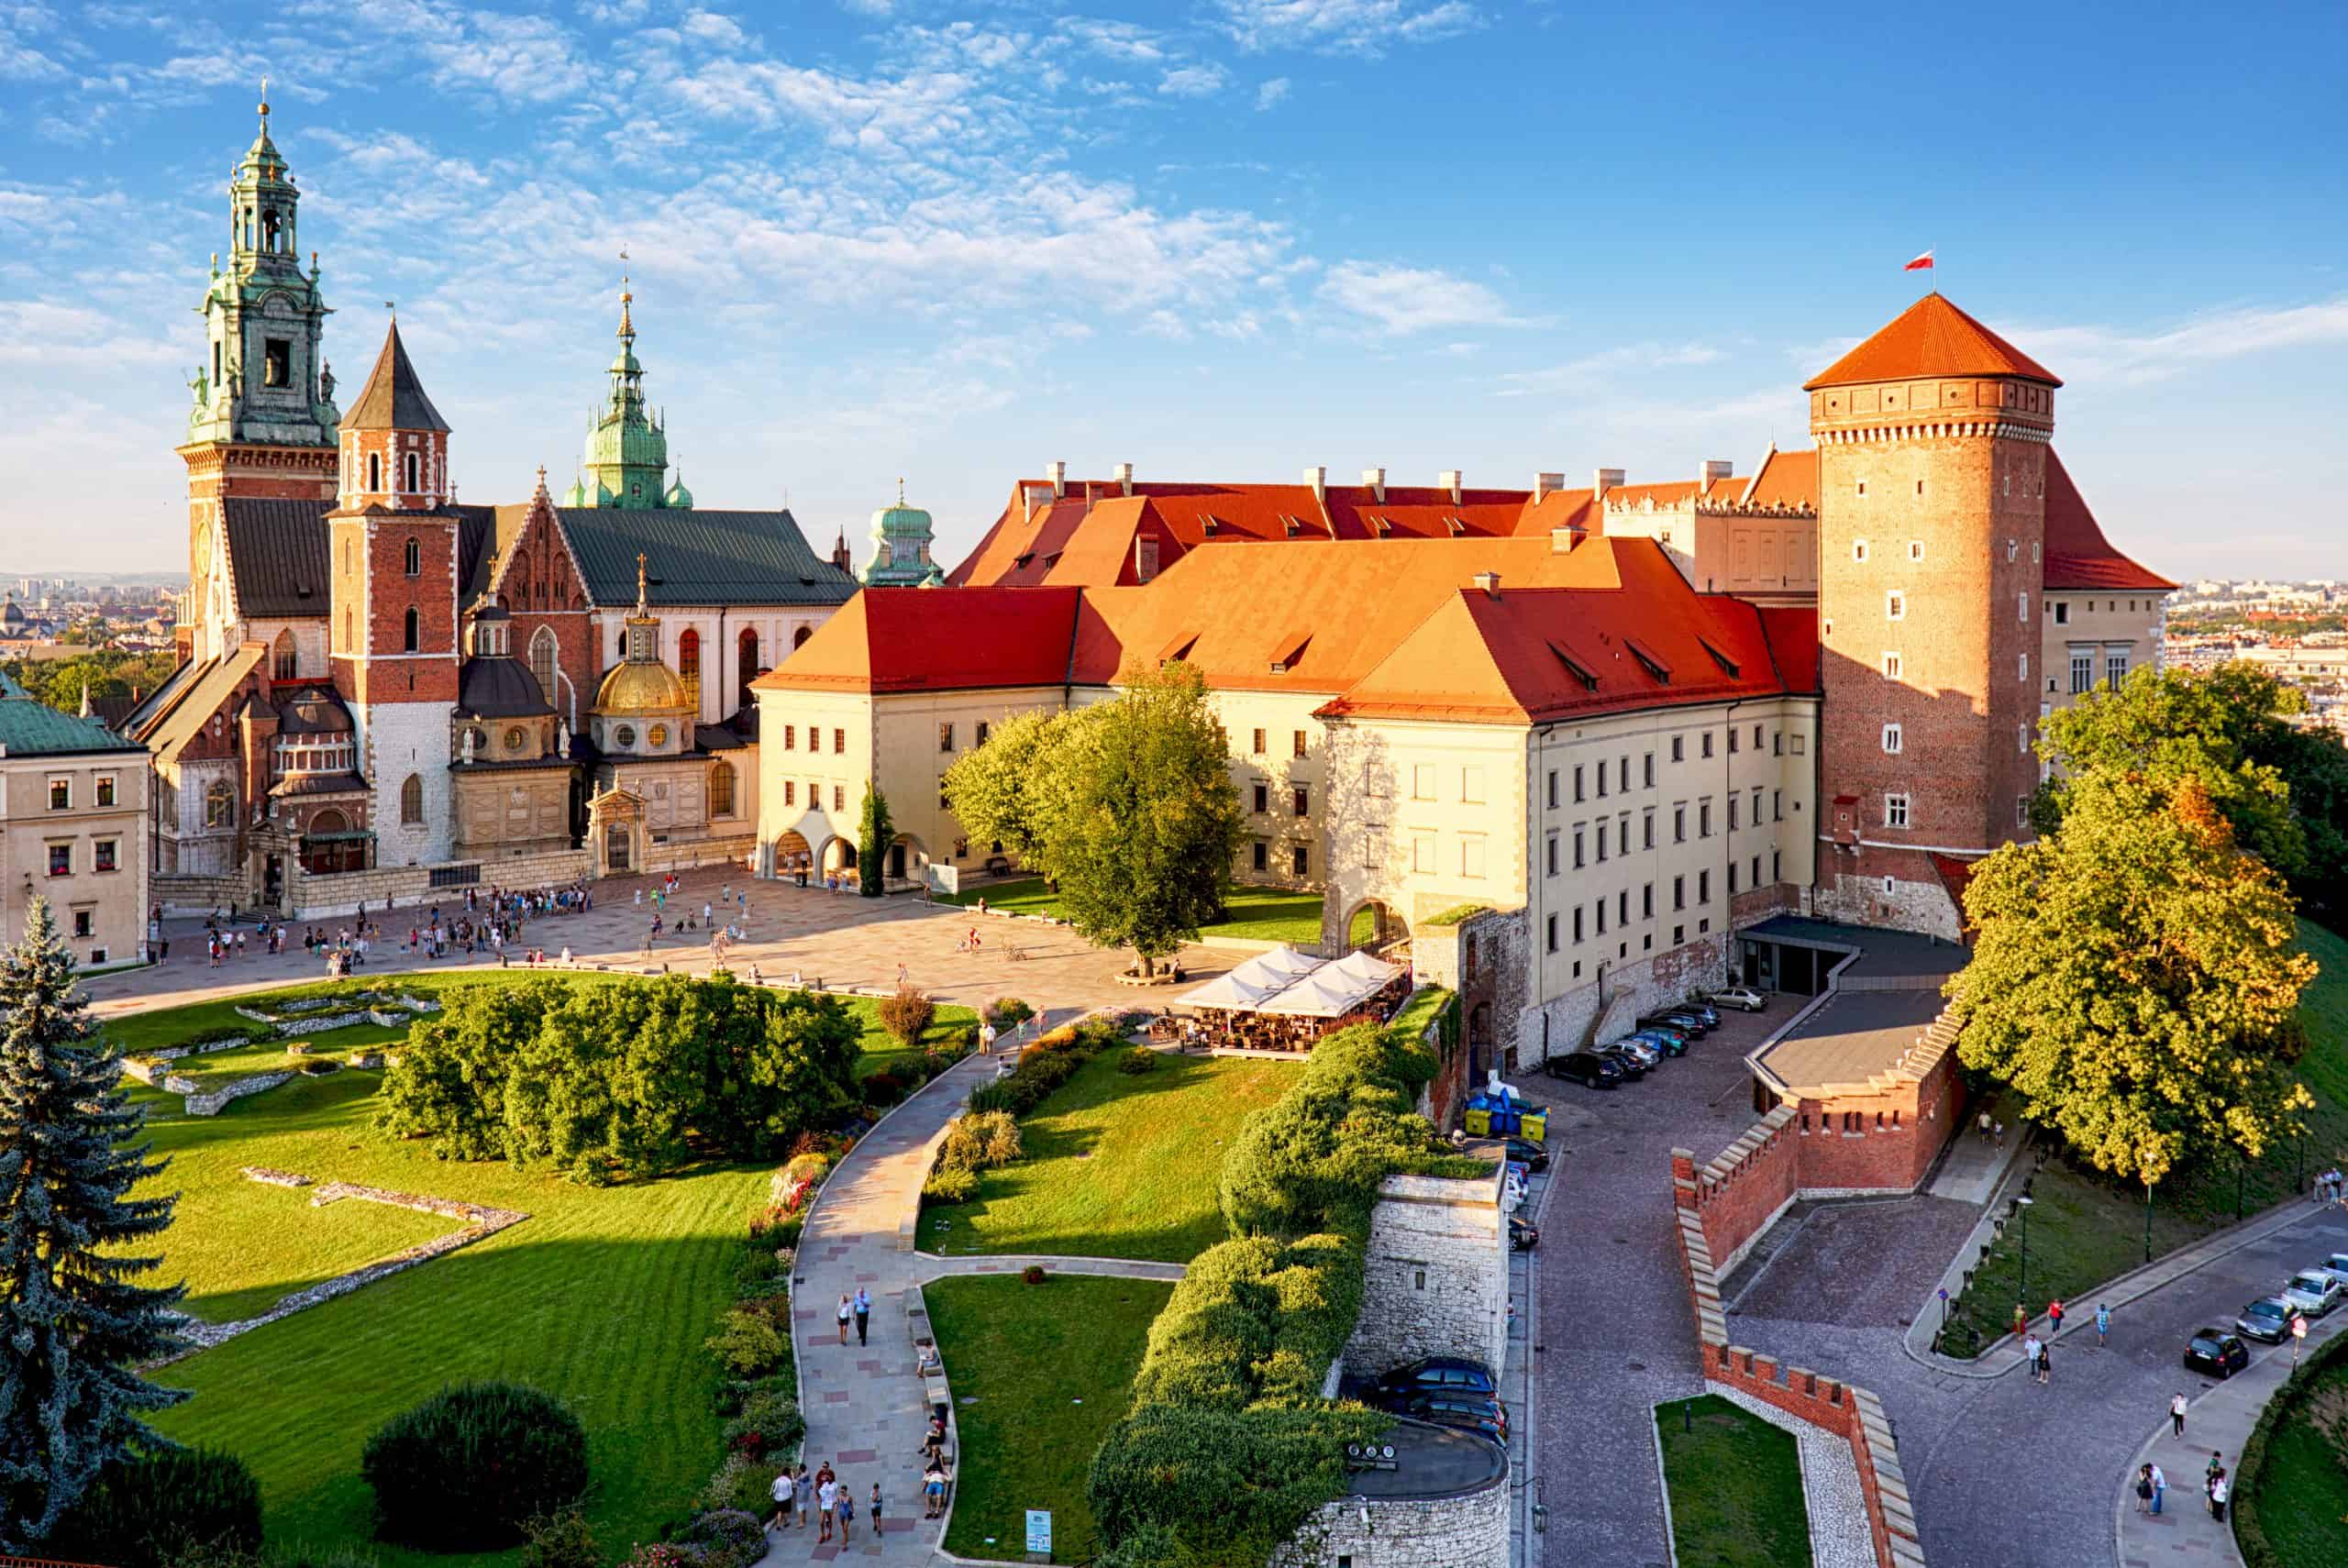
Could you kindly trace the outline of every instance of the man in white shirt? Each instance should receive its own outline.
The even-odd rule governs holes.
[[[775,1529],[786,1529],[791,1527],[794,1500],[795,1486],[792,1472],[787,1467],[776,1474],[770,1489],[777,1510],[768,1528]]]
[[[825,1480],[819,1488],[817,1497],[818,1504],[819,1544],[831,1539],[832,1517],[836,1500],[837,1487],[836,1480]]]

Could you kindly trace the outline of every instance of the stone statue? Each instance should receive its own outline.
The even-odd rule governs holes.
[[[556,755],[559,756],[567,756],[570,748],[570,733],[566,719],[559,717],[556,732]]]
[[[200,407],[205,405],[209,400],[209,377],[200,366],[195,377],[188,383],[193,390],[194,403]]]
[[[327,403],[333,403],[336,380],[331,370],[330,363],[322,363],[319,378],[319,393],[321,401]]]
[[[461,745],[461,761],[467,765],[474,761],[476,731],[469,726],[463,731]]]

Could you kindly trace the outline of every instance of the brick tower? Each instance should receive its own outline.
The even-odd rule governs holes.
[[[1820,625],[1823,669],[1817,898],[1822,913],[1953,937],[1960,933],[1959,893],[1970,862],[2025,831],[2020,812],[2040,778],[2032,752],[2038,705],[2030,663],[2040,647],[2045,473],[2057,378],[1936,293],[1928,295],[1806,385],[1819,455]]]
[[[450,727],[459,685],[458,613],[460,518],[448,504],[448,425],[425,394],[393,321],[367,383],[340,426],[340,490],[338,506],[328,514],[330,594],[329,651],[334,681],[355,718],[375,841],[375,864],[388,867],[448,859],[451,834]]]
[[[300,263],[296,223],[300,193],[269,133],[269,105],[262,102],[258,138],[233,171],[229,188],[232,246],[225,271],[216,251],[202,308],[207,323],[207,358],[189,384],[194,393],[185,441],[178,449],[188,469],[191,589],[186,610],[194,658],[212,657],[233,648],[242,637],[240,613],[226,571],[227,551],[220,534],[223,502],[239,497],[316,502],[335,496],[335,441],[339,415],[333,402],[333,377],[319,357],[326,308],[315,251],[306,275]]]

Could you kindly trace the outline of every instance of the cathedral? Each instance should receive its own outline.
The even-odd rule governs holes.
[[[215,255],[202,306],[207,338],[180,453],[188,472],[190,590],[176,669],[123,723],[152,755],[157,778],[154,901],[183,909],[265,906],[295,916],[415,899],[472,884],[531,885],[751,858],[757,837],[757,708],[748,687],[858,591],[845,546],[819,558],[788,510],[705,510],[670,469],[666,424],[648,407],[628,287],[622,283],[616,352],[591,422],[579,474],[557,503],[542,469],[526,501],[488,505],[457,501],[449,426],[430,398],[394,320],[347,413],[336,403],[318,254],[298,249],[299,191],[270,134],[265,103],[259,135],[231,174],[228,259]]]

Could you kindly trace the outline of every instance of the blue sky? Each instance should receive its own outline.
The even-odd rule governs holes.
[[[539,463],[567,480],[612,348],[621,248],[632,254],[641,352],[682,474],[703,505],[791,504],[820,545],[906,486],[957,558],[1024,476],[1059,458],[1088,476],[1129,459],[1144,478],[1293,480],[1303,466],[1523,485],[1542,468],[1678,478],[1715,456],[1747,472],[1766,444],[1806,445],[1800,381],[1914,297],[1900,260],[1934,246],[1943,290],[2066,378],[2057,446],[2115,538],[2169,574],[2348,575],[2348,10],[2340,6],[1584,6],[1485,0],[1227,0],[1100,6],[836,0],[746,6],[649,0],[308,0],[187,7],[0,2],[1,568],[183,568],[186,509],[175,445],[202,342],[195,305],[263,71],[332,304],[327,357],[354,390],[379,345],[387,298],[453,436],[461,498],[522,499]]]

